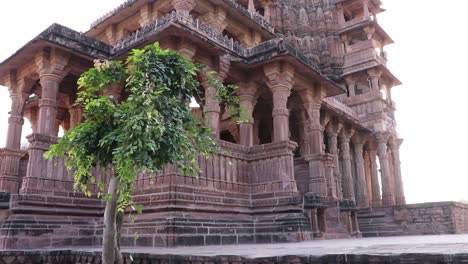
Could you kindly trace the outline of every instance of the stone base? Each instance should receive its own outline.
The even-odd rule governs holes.
[[[122,246],[159,247],[247,244],[295,242],[319,239],[347,238],[351,237],[346,228],[346,213],[340,212],[339,208],[328,208],[323,211],[326,222],[325,230],[317,234],[312,233],[310,221],[300,206],[274,209],[269,212],[261,211],[257,213],[241,213],[239,209],[231,210],[224,208],[225,212],[206,207],[197,208],[169,205],[157,209],[147,210],[133,222],[126,220],[123,227],[121,240]],[[102,219],[103,207],[99,200],[81,197],[59,197],[25,194],[13,196],[10,210],[3,210],[5,214],[1,224],[0,233],[0,247],[5,249],[52,248],[67,246],[100,246],[102,242]]]

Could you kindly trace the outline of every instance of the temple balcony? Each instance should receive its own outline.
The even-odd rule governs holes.
[[[376,41],[371,39],[356,43],[352,45],[348,46],[347,51],[345,58],[344,70],[343,75],[347,75],[356,72],[362,71],[371,68],[375,67],[380,66],[386,67],[387,63],[387,54],[379,48],[380,48]]]
[[[380,120],[379,124],[382,124],[383,127],[387,129],[394,128],[396,125],[395,119],[393,114],[395,109],[395,103],[386,97],[382,91],[369,91],[369,92],[349,97],[338,96],[335,98],[327,98],[327,103],[333,102],[339,102],[334,104],[342,109],[347,111],[347,116],[353,115],[359,122],[370,129],[372,130],[376,120]]]

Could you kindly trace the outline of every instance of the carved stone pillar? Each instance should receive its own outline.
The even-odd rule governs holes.
[[[395,199],[391,189],[390,169],[388,161],[387,150],[387,145],[389,137],[389,133],[377,133],[376,137],[378,145],[378,155],[380,163],[381,178],[382,186],[382,202],[383,206],[391,206],[395,205]]]
[[[39,109],[40,108],[36,107],[25,108],[24,116],[27,118],[31,125],[31,129],[33,133],[37,133],[38,131],[38,125],[39,113]]]
[[[355,93],[356,80],[352,79],[354,78],[348,77],[346,78],[345,78],[349,94],[349,98],[350,97],[357,95]]]
[[[272,117],[273,115],[274,138],[274,142],[289,140],[289,111],[287,108],[287,102],[291,92],[294,74],[294,70],[288,67],[282,67],[278,64],[271,64],[264,67],[265,74],[268,80],[267,84],[273,95],[273,110]]]
[[[370,172],[372,196],[372,207],[378,207],[382,206],[381,191],[381,189],[378,175],[377,156],[377,150],[372,148],[367,152],[369,152]]]
[[[29,158],[27,172],[26,176],[23,181],[21,192],[25,193],[32,192],[37,192],[43,188],[43,179],[56,177],[59,175],[53,175],[54,166],[47,165],[49,161],[45,160],[43,156],[44,152],[48,150],[50,145],[58,141],[54,134],[55,122],[57,114],[57,100],[59,85],[61,81],[68,73],[67,66],[71,55],[64,53],[56,49],[45,49],[36,55],[36,61],[37,71],[39,75],[42,89],[41,96],[39,103],[39,110],[38,131],[27,137],[30,143],[29,150]],[[50,190],[58,187],[56,186],[50,186]],[[60,181],[60,178],[55,178],[54,181]]]
[[[81,106],[73,106],[69,109],[70,119],[70,128],[73,128],[82,123],[82,110]]]
[[[335,190],[337,198],[338,197],[340,197],[341,189],[341,179],[339,166],[338,145],[338,133],[330,130],[326,131],[328,141],[328,145],[330,154],[334,157],[335,168],[334,171],[334,181],[333,185],[335,186],[336,190]]]
[[[60,130],[60,126],[63,125],[64,121],[66,121],[66,115],[68,111],[68,109],[60,107],[58,108],[57,108],[55,121],[54,123],[54,127],[53,136],[58,136]],[[65,126],[62,126],[63,129],[66,130]]]
[[[192,11],[195,6],[195,0],[172,0],[172,4],[177,13],[183,16],[189,16],[191,11]]]
[[[320,111],[323,97],[321,87],[315,87],[314,90],[310,89],[307,89],[300,92],[300,96],[303,103],[303,107],[305,110],[306,114],[304,122],[306,134],[305,135],[306,139],[305,142],[308,146],[307,147],[309,155],[313,154],[320,155],[325,153],[323,148],[324,144],[323,136],[324,128],[321,123]],[[328,124],[329,118],[327,122]]]
[[[369,18],[369,0],[363,0],[363,11],[364,17],[365,19]]]
[[[59,84],[62,78],[55,74],[43,74],[40,79],[40,81],[42,88],[42,96],[39,102],[39,117],[38,132],[45,135],[53,136],[55,128],[55,120],[57,109],[57,99]]]
[[[376,70],[368,70],[367,72],[369,76],[371,84],[370,90],[373,91],[379,91],[380,89],[379,84],[379,80],[382,74],[382,71]]]
[[[392,150],[393,155],[395,183],[395,193],[396,197],[395,197],[397,206],[398,205],[402,205],[406,204],[406,201],[404,191],[402,176],[401,171],[401,167],[400,156],[399,151],[401,144],[404,141],[401,139],[396,139],[392,138],[390,141],[390,146]]]
[[[205,100],[204,113],[206,121],[208,126],[212,128],[214,137],[219,140],[220,132],[220,114],[221,110],[217,92],[215,88],[207,81],[201,83],[205,90]]]
[[[333,154],[335,164],[335,168],[334,173],[337,198],[343,198],[342,181],[342,173],[340,163],[338,139],[339,134],[342,128],[342,124],[333,121],[329,123],[329,124],[326,130],[328,142],[329,151],[332,156]]]
[[[355,162],[356,162],[357,178],[356,202],[358,207],[365,208],[369,207],[369,201],[367,187],[366,173],[365,168],[364,153],[364,139],[361,137],[355,137],[354,140]]]
[[[343,194],[343,198],[355,201],[355,195],[353,179],[352,174],[352,170],[350,150],[350,144],[351,138],[355,131],[351,129],[343,129],[339,136],[339,140],[341,152],[341,157],[343,161],[342,184]]]
[[[12,101],[11,106],[10,116],[8,119],[8,123],[7,138],[6,147],[11,149],[15,149],[20,150],[22,128],[24,123],[23,114],[23,109],[25,102],[28,97],[28,95],[24,93],[15,93],[10,95],[11,101]]]
[[[33,83],[27,82],[23,79],[17,82],[15,72],[11,72],[7,80],[7,84],[9,88],[11,101],[11,109],[9,113],[7,135],[6,148],[0,150],[0,190],[11,193],[17,193],[19,188],[20,181],[19,172],[20,159],[25,155],[25,152],[20,150],[22,129],[24,122],[23,116],[24,110],[24,105],[28,97],[28,94],[24,92],[31,89]]]
[[[310,223],[312,231],[314,234],[315,235],[319,234],[320,232],[318,220],[318,212],[317,208],[313,208],[309,209],[309,215]]]
[[[240,144],[246,146],[252,146],[254,143],[254,120],[252,115],[255,104],[255,96],[257,88],[256,83],[243,83],[239,85],[237,92],[240,102],[240,106],[242,113],[241,118],[247,119],[239,125],[240,133]]]

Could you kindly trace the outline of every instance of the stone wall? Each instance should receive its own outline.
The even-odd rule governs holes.
[[[402,207],[395,207],[393,211],[395,221],[401,225],[404,229],[405,235],[418,235],[441,234],[451,234],[468,233],[468,205],[466,204],[454,202],[438,202],[436,203],[428,203],[407,205]]]

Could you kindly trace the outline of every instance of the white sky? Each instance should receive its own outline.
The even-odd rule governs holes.
[[[384,6],[388,11],[378,16],[380,24],[395,40],[396,44],[386,47],[389,57],[388,66],[405,85],[394,88],[394,99],[397,103],[397,117],[400,135],[405,139],[401,152],[403,175],[407,200],[412,203],[431,201],[468,199],[468,174],[464,163],[468,161],[467,117],[468,95],[466,72],[468,59],[467,44],[468,43],[466,13],[468,9],[468,0],[383,0]],[[69,1],[59,0],[23,1],[11,1],[1,0],[0,5],[0,61],[4,60],[28,41],[44,30],[51,24],[56,22],[79,31],[86,31],[90,23],[119,4],[124,0],[91,0]],[[8,112],[10,103],[7,89],[0,86],[0,147],[5,142]],[[31,132],[25,127],[23,135]]]

